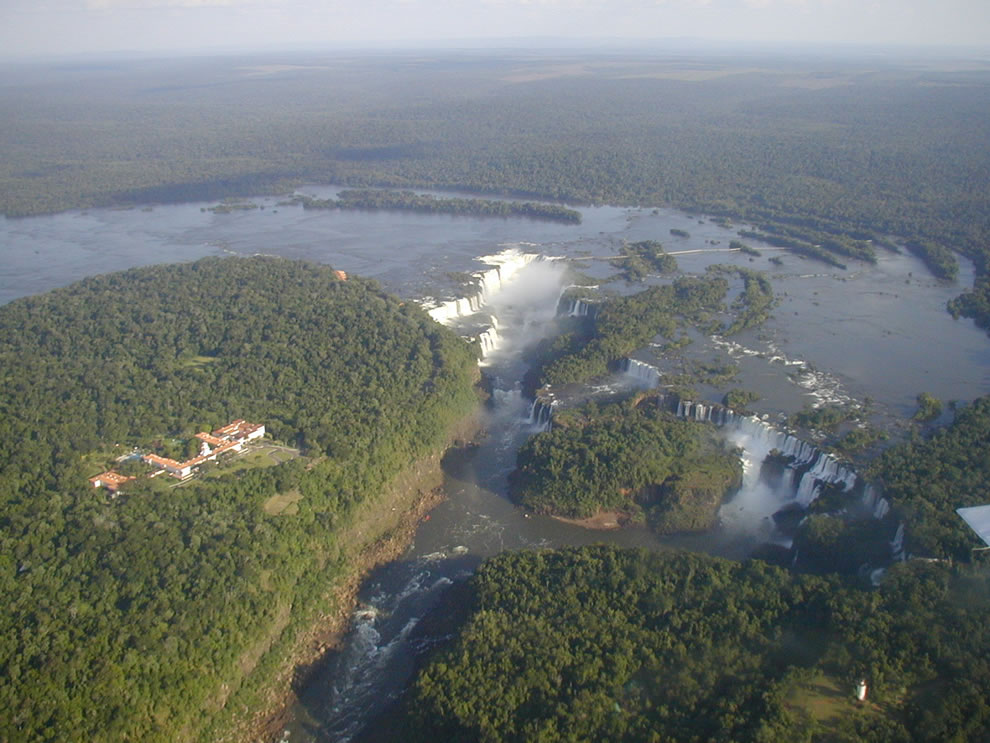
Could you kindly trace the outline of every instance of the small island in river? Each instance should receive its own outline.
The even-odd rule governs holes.
[[[350,209],[411,211],[432,214],[444,214],[486,217],[521,217],[577,224],[582,220],[580,212],[560,205],[543,202],[501,200],[454,197],[440,197],[408,191],[398,191],[386,189],[353,189],[340,191],[336,199],[317,199],[305,196],[296,196],[293,200],[307,209]]]
[[[739,456],[726,448],[710,424],[680,420],[657,404],[655,398],[648,398],[636,405],[621,403],[605,406],[592,404],[557,416],[552,430],[529,438],[519,452],[517,468],[510,477],[511,495],[517,503],[535,512],[561,517],[591,528],[617,528],[623,521],[646,522],[658,533],[708,530],[714,525],[721,502],[742,480]]]

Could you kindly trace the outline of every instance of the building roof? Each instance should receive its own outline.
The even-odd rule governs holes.
[[[252,433],[263,427],[263,424],[258,424],[250,423],[242,419],[238,419],[224,426],[213,431],[211,435],[221,438],[228,438],[241,439],[245,438]]]
[[[981,539],[986,544],[990,547],[990,505],[983,505],[974,507],[958,508],[956,511]]]
[[[204,432],[195,433],[195,437],[214,447],[223,445],[223,444],[227,443],[225,440]]]
[[[264,428],[264,424],[250,423],[242,419],[238,419],[216,430],[211,434],[203,432],[194,435],[214,448],[208,454],[201,454],[183,462],[151,453],[140,455],[143,461],[174,473],[183,473],[182,477],[189,475],[187,471],[207,461],[213,460],[220,454],[232,449],[239,449],[248,437]],[[135,478],[121,475],[111,470],[90,478],[89,483],[95,487],[101,485],[115,491],[119,485]],[[123,457],[128,458],[134,454]]]
[[[95,487],[98,483],[111,490],[116,490],[119,486],[128,481],[135,479],[133,476],[126,476],[111,470],[88,479],[89,481]]]
[[[180,468],[181,464],[174,459],[162,457],[155,454],[146,454],[142,457],[144,461],[164,467]]]

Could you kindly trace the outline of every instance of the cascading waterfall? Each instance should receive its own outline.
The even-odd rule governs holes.
[[[528,423],[542,431],[551,431],[552,425],[553,409],[556,401],[550,399],[537,397],[533,402],[529,412]]]
[[[884,498],[869,484],[865,489],[863,494],[862,501],[864,506],[872,515],[877,520],[884,518],[890,510],[890,504],[888,500]]]
[[[754,416],[740,415],[722,406],[676,399],[676,415],[684,419],[711,422],[723,428],[729,441],[742,450],[743,486],[735,497],[723,506],[721,514],[723,521],[751,532],[760,532],[769,537],[773,530],[772,515],[788,504],[796,504],[806,509],[821,493],[824,485],[839,485],[848,493],[857,485],[857,476],[853,470],[817,447]],[[884,518],[890,510],[890,503],[871,486],[866,485],[859,502],[877,520]],[[763,466],[771,452],[777,452],[785,463],[779,484],[773,487],[761,477]],[[903,557],[903,528],[891,544],[894,554]]]
[[[490,326],[478,335],[478,339],[480,347],[481,359],[485,360],[499,348],[502,340],[498,332],[498,322],[496,317],[493,315],[489,317],[490,322]]]
[[[562,288],[557,304],[556,315],[566,317],[594,317],[598,310],[598,303],[594,301],[589,301],[587,297],[567,296],[571,291],[577,289],[583,291],[596,290],[597,286],[570,284]]]
[[[623,373],[632,378],[635,382],[648,388],[654,388],[660,385],[661,374],[658,368],[650,364],[629,358],[625,360]]]
[[[903,522],[899,523],[896,531],[890,542],[891,552],[894,560],[900,561],[906,559],[906,556],[904,548],[905,526]]]
[[[432,319],[441,324],[448,325],[459,319],[475,314],[483,309],[497,292],[522,269],[530,263],[542,257],[537,253],[524,253],[515,248],[510,248],[498,254],[480,257],[476,260],[493,267],[473,273],[477,286],[477,291],[469,296],[452,299],[438,304],[430,301],[424,301],[423,305]]]
[[[581,317],[594,316],[597,308],[596,304],[584,300],[579,298],[572,298],[567,301],[566,310],[562,314],[571,317]]]

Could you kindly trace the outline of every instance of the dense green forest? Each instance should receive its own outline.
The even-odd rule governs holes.
[[[477,216],[522,217],[569,223],[578,223],[582,220],[580,212],[555,204],[470,198],[442,198],[427,194],[420,194],[410,191],[394,191],[379,189],[342,190],[335,199],[316,199],[299,195],[294,199],[308,209],[360,209],[375,210],[379,209],[402,210],[430,213]]]
[[[760,324],[766,320],[775,303],[772,286],[764,274],[744,268],[717,265],[709,267],[704,277],[682,276],[665,285],[653,286],[635,294],[623,296],[606,296],[595,303],[595,312],[582,317],[560,319],[561,333],[533,347],[529,353],[533,368],[527,375],[528,385],[533,389],[547,385],[571,384],[606,375],[614,364],[659,336],[676,345],[686,342],[685,336],[675,337],[689,327],[729,335]],[[657,242],[647,241],[623,247],[623,257],[616,262],[624,268],[624,276],[630,280],[638,279],[651,270],[669,270],[668,261],[674,261]],[[730,287],[726,275],[741,277],[743,289],[728,309],[723,303]],[[722,325],[716,317],[727,309],[729,314],[728,324]],[[588,296],[587,290],[580,289],[564,298]]]
[[[620,250],[620,255],[612,260],[612,265],[621,269],[620,275],[626,280],[631,282],[642,280],[652,273],[671,273],[677,270],[677,263],[675,257],[668,254],[664,249],[662,244],[656,241],[649,240],[623,245]]]
[[[972,548],[984,545],[955,512],[956,508],[980,505],[987,503],[987,484],[990,480],[990,459],[987,454],[990,443],[990,398],[982,397],[958,411],[952,425],[937,431],[928,439],[919,439],[887,450],[870,467],[867,476],[881,484],[886,495],[907,520],[907,550],[915,554],[966,561],[970,560]]]
[[[985,690],[990,687],[990,625],[985,620],[990,586],[984,572],[920,562],[894,566],[880,589],[864,591],[833,576],[798,575],[755,560],[736,562],[676,552],[652,553],[601,546],[566,550],[505,553],[486,562],[470,581],[470,614],[452,642],[435,654],[420,672],[398,720],[404,739],[416,741],[680,741],[772,741],[896,743],[985,740],[990,734],[990,711]],[[859,679],[868,682],[867,702],[855,702],[852,694]]]
[[[283,662],[297,632],[311,626],[328,588],[345,567],[351,547],[341,536],[357,505],[374,500],[402,467],[442,446],[452,424],[474,407],[475,354],[461,339],[431,321],[420,308],[386,295],[371,280],[339,280],[330,268],[277,259],[208,259],[189,264],[136,269],[91,279],[0,307],[0,365],[5,393],[0,400],[0,664],[0,739],[14,741],[179,741],[207,736],[203,726],[223,725],[228,716],[257,706],[257,694]],[[276,438],[300,446],[305,457],[274,466],[199,480],[151,495],[125,494],[112,501],[87,483],[116,454],[134,445],[210,429],[239,417],[265,423]],[[276,495],[291,497],[295,507],[273,516],[261,506]]]
[[[608,373],[610,364],[645,346],[658,334],[671,339],[678,329],[691,325],[709,326],[716,322],[712,316],[724,309],[724,298],[728,290],[728,281],[720,276],[680,277],[668,285],[650,287],[634,295],[609,297],[599,304],[593,316],[569,319],[571,327],[559,336],[537,347],[533,352],[534,370],[530,376],[538,378],[538,385],[559,385],[585,381]]]
[[[977,325],[990,333],[990,277],[981,277],[976,280],[972,290],[965,292],[949,302],[948,309],[955,318],[966,317],[974,320]]]
[[[633,521],[647,521],[659,533],[711,529],[724,496],[741,482],[741,468],[737,454],[726,450],[712,425],[680,420],[657,405],[644,402],[637,406],[622,402],[602,407],[594,404],[556,414],[553,429],[529,438],[518,453],[517,468],[510,477],[510,495],[521,505],[537,512],[583,519],[607,511],[620,512]]]
[[[871,259],[873,246],[893,235],[912,241],[938,273],[951,276],[952,250],[970,254],[983,267],[990,226],[990,95],[986,64],[932,60],[750,56],[738,60],[640,54],[510,53],[417,53],[372,55],[338,54],[106,62],[89,66],[0,67],[0,99],[5,125],[0,133],[0,211],[11,216],[99,205],[205,199],[278,191],[306,181],[354,186],[427,187],[585,203],[655,206],[667,204],[747,222],[828,260]]]
[[[341,535],[357,511],[414,458],[440,447],[450,426],[474,405],[475,356],[461,340],[364,279],[338,280],[329,268],[258,258],[140,269],[89,280],[0,307],[0,599],[0,740],[168,741],[210,737],[240,711],[257,707],[260,692],[345,565],[350,546]],[[990,68],[923,61],[748,57],[745,61],[560,54],[416,54],[292,56],[277,60],[242,57],[0,67],[0,211],[11,217],[81,208],[285,193],[309,181],[351,187],[351,207],[389,205],[460,213],[515,208],[570,221],[576,212],[560,204],[670,205],[733,223],[747,236],[844,268],[903,242],[942,280],[958,276],[957,252],[990,269]],[[990,403],[984,398],[961,410],[952,427],[887,451],[868,473],[907,521],[908,552],[957,561],[895,565],[879,590],[867,591],[826,572],[856,570],[876,541],[869,525],[813,513],[796,540],[813,575],[795,575],[760,563],[599,548],[501,555],[470,580],[472,615],[455,640],[421,674],[407,704],[403,738],[426,740],[930,741],[990,739],[987,576],[965,564],[979,543],[953,509],[983,502],[990,473]],[[521,453],[516,498],[533,508],[580,515],[606,507],[644,514],[660,532],[701,525],[696,496],[732,470],[697,427],[642,410],[564,415],[551,435],[534,437]],[[689,325],[730,333],[762,322],[774,306],[770,285],[758,272],[739,272],[744,288],[725,327],[718,322],[730,284],[725,275],[685,278],[626,297],[607,297],[593,316],[567,319],[564,334],[536,348],[530,387],[586,381],[659,334],[671,341]],[[258,421],[304,456],[281,464],[108,498],[85,481],[130,445],[176,447],[191,434],[241,417]],[[620,264],[630,280],[677,267],[657,242],[625,246]],[[984,276],[949,309],[990,330],[990,282]],[[519,198],[519,202],[395,195],[378,189],[432,188]],[[869,704],[846,701],[859,678],[870,682]],[[262,507],[275,497],[291,498],[294,508],[274,516]],[[838,413],[825,407],[808,418],[828,424]]]

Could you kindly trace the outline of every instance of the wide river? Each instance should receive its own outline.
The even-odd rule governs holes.
[[[760,393],[754,408],[772,420],[813,403],[871,399],[876,421],[895,429],[914,412],[916,395],[923,390],[941,399],[965,402],[990,391],[990,340],[969,321],[954,321],[945,311],[946,302],[972,283],[972,266],[963,262],[958,285],[935,281],[920,262],[906,253],[881,252],[878,265],[852,263],[845,272],[747,241],[765,253],[755,258],[725,250],[742,224],[727,229],[706,218],[674,211],[607,207],[583,208],[580,226],[515,219],[454,217],[393,212],[307,211],[274,198],[256,198],[259,208],[218,214],[199,203],[116,210],[100,210],[0,221],[0,303],[66,285],[85,276],[156,263],[195,260],[203,256],[269,254],[318,262],[379,280],[385,289],[412,300],[458,295],[464,274],[487,268],[478,258],[514,251],[581,260],[583,272],[603,278],[614,272],[602,258],[616,254],[623,241],[658,240],[675,253],[682,273],[698,273],[716,262],[766,270],[781,301],[767,324],[726,341],[701,337],[686,351],[687,358],[733,360],[741,370],[732,385]],[[506,500],[506,478],[520,443],[538,428],[525,420],[530,406],[518,396],[517,383],[524,369],[518,350],[543,331],[561,289],[560,263],[541,261],[522,269],[484,312],[498,317],[502,346],[485,367],[498,389],[484,440],[472,454],[452,458],[446,469],[447,500],[420,525],[413,544],[402,559],[379,570],[365,582],[349,643],[303,693],[284,736],[292,742],[352,740],[407,685],[419,650],[429,639],[416,636],[415,625],[446,585],[468,574],[481,559],[506,549],[609,541],[658,549],[680,546],[732,556],[744,555],[753,543],[728,529],[707,536],[657,539],[644,529],[593,533],[546,518],[526,517]],[[302,192],[324,198],[336,192],[330,187],[308,187]],[[646,349],[639,357],[663,368],[665,362]],[[618,377],[602,386],[603,392],[629,383]],[[672,236],[671,228],[688,232],[690,237]],[[616,291],[631,290],[615,282]]]

